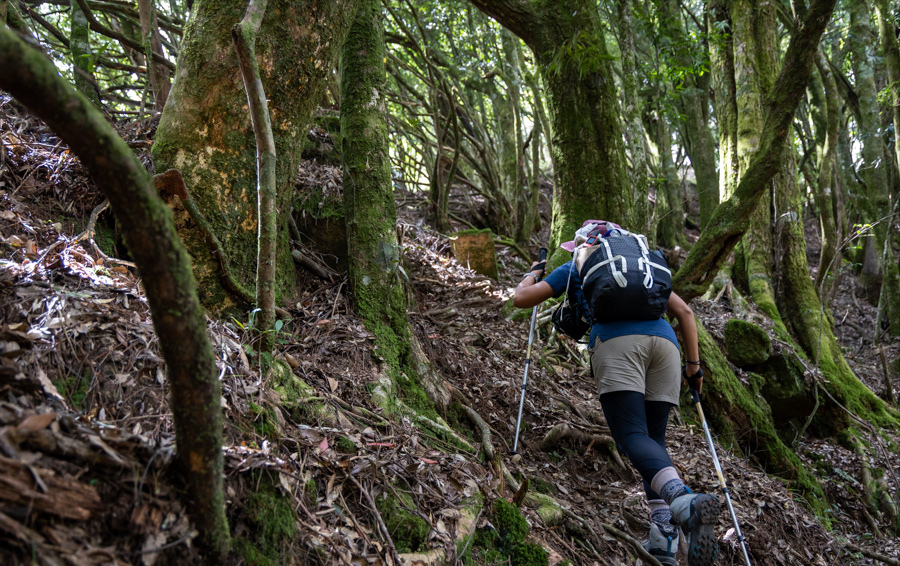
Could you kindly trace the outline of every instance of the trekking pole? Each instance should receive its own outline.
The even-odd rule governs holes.
[[[722,492],[724,493],[735,529],[737,537],[740,543],[746,565],[751,566],[747,545],[742,533],[730,496],[730,491],[726,483],[709,428],[701,405],[699,392],[697,388],[691,387],[692,397],[701,420],[702,425],[710,450]]]
[[[511,454],[515,455],[517,452],[517,446],[522,415],[527,381],[531,359],[531,352],[537,315],[538,306],[534,305],[532,312],[525,363],[525,369],[521,388],[520,397],[513,448]],[[539,262],[543,262],[547,258],[548,248],[540,248],[539,257]]]

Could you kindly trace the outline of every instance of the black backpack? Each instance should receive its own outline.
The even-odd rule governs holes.
[[[583,291],[595,322],[605,322],[625,320],[654,320],[660,318],[667,310],[667,305],[672,289],[672,276],[662,252],[658,250],[650,251],[645,236],[618,229],[609,230],[604,237],[599,237],[599,230],[595,229],[581,246],[575,249],[573,259],[582,281]]]
[[[572,301],[567,295],[563,302],[556,307],[552,314],[552,321],[557,331],[571,337],[577,341],[581,341],[585,334],[591,326],[587,319],[583,308],[579,301]]]
[[[555,307],[551,317],[554,326],[558,332],[568,335],[577,341],[581,341],[586,332],[590,329],[591,324],[589,320],[589,316],[586,312],[581,302],[577,300],[573,300],[569,293],[569,285],[571,278],[567,282],[565,297],[564,301]]]

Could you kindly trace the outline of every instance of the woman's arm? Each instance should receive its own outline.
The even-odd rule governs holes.
[[[686,302],[673,292],[670,296],[668,303],[668,315],[678,320],[682,335],[685,359],[686,362],[700,362],[698,335],[695,319],[692,310]],[[700,368],[699,364],[686,363],[686,373],[688,377],[693,376]],[[702,386],[702,378],[699,379],[698,386],[698,391]]]
[[[543,276],[543,269],[532,270],[530,273],[534,276],[526,274],[523,279],[516,288],[513,298],[513,305],[519,308],[529,308],[537,305],[553,296],[553,289],[547,282],[543,281],[538,282],[538,278]]]

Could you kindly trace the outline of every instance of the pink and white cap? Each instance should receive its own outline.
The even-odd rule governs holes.
[[[607,228],[621,229],[621,225],[603,220],[586,220],[576,232],[574,240],[562,243],[560,247],[570,252],[574,251],[576,247],[580,245],[586,241],[589,233],[599,224],[601,238],[606,235]]]

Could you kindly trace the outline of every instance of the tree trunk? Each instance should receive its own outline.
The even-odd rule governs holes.
[[[792,36],[783,60],[783,65],[770,96],[763,104],[766,109],[764,126],[760,132],[758,148],[748,166],[743,172],[734,194],[720,205],[674,278],[675,290],[688,301],[704,293],[747,229],[751,213],[755,210],[762,196],[779,169],[785,141],[795,111],[809,79],[811,67],[821,35],[830,18],[836,0],[813,0],[804,20]]]
[[[834,78],[821,50],[817,57],[817,67],[820,80],[811,83],[813,104],[820,107],[821,120],[816,124],[818,152],[818,174],[815,190],[815,199],[820,221],[821,249],[815,283],[815,287],[821,302],[826,306],[830,304],[830,298],[839,274],[841,257],[839,248],[842,235],[836,220],[833,204],[833,197],[836,175],[835,167],[838,132],[840,125],[840,110]]]
[[[729,198],[737,187],[738,177],[737,138],[737,101],[734,64],[733,36],[730,31],[724,32],[719,30],[731,30],[732,26],[729,12],[730,0],[710,0],[709,6],[710,22],[710,59],[713,89],[715,94],[715,108],[719,139],[719,177],[717,202],[723,201]]]
[[[683,115],[683,130],[685,134],[685,148],[690,159],[695,174],[700,210],[700,226],[705,226],[719,202],[719,193],[714,140],[709,124],[708,108],[709,98],[705,83],[699,75],[690,72],[685,78],[680,95],[681,114]],[[674,33],[674,41],[688,43],[687,35],[680,16],[679,2],[672,0],[665,0],[663,4],[664,12]],[[681,67],[692,68],[694,64],[687,49],[680,49],[676,60]]]
[[[235,3],[224,5],[213,0],[198,0],[187,27],[172,90],[157,131],[152,156],[157,170],[181,169],[192,196],[224,246],[227,258],[241,283],[249,287],[255,282],[257,247],[256,178],[247,172],[256,171],[253,133],[229,30],[243,17],[244,4]],[[323,92],[355,10],[356,0],[337,3],[275,1],[270,4],[257,41],[257,59],[273,122],[273,133],[279,158],[276,168],[278,226],[276,296],[292,291],[294,268],[290,253],[287,224],[293,186],[302,147],[315,108]],[[215,313],[234,308],[236,299],[222,286],[217,261],[206,244],[206,239],[183,213],[175,220],[193,258],[203,303]]]
[[[888,217],[891,211],[889,198],[890,190],[883,160],[885,155],[871,47],[874,35],[870,27],[870,8],[867,0],[853,0],[850,4],[850,31],[848,36],[851,52],[851,61],[855,79],[860,111],[858,126],[862,140],[862,162],[859,173],[865,184],[865,198],[856,199],[856,205],[864,214],[865,221],[874,225],[873,233],[874,237],[866,239],[862,272],[859,278],[866,291],[870,304],[878,305],[882,287],[886,285],[885,296],[889,298],[885,303],[892,334],[900,334],[900,285],[896,263],[892,260],[881,266],[882,251],[892,232],[893,219]]]
[[[95,105],[99,107],[101,103],[98,86],[93,73],[95,60],[90,44],[89,37],[90,32],[87,18],[77,2],[71,2],[70,11],[71,29],[69,45],[73,62],[73,76],[75,88],[84,95]]]
[[[197,284],[191,272],[190,260],[175,231],[171,212],[161,200],[141,163],[98,110],[60,78],[54,66],[42,54],[26,46],[8,29],[0,28],[0,86],[25,104],[61,137],[79,157],[108,199],[123,231],[131,253],[140,271],[171,384],[173,414],[175,422],[177,447],[176,462],[185,487],[186,508],[198,530],[204,550],[221,562],[230,547],[229,531],[224,511],[221,396],[215,357],[208,338],[205,316],[197,297]]]
[[[673,248],[683,245],[685,241],[684,222],[684,208],[672,154],[671,135],[666,118],[658,107],[655,123],[655,138],[659,160],[657,188],[657,211],[659,216],[656,220],[656,238],[658,245],[667,248]]]
[[[775,6],[771,3],[758,3],[752,0],[733,0],[730,13],[733,29],[737,119],[737,150],[738,176],[742,178],[757,150],[765,119],[763,102],[773,90],[777,71],[779,55],[776,40]],[[773,255],[771,195],[773,184],[761,193],[759,203],[751,215],[749,227],[736,251],[735,278],[745,283],[755,303],[784,331],[776,304],[773,282]],[[773,180],[775,185],[786,182],[782,164]]]
[[[533,3],[522,0],[472,0],[473,4],[518,36],[533,50],[547,90],[547,104],[552,126],[551,152],[554,156],[556,179],[549,249],[554,250],[564,241],[571,239],[573,233],[586,218],[605,218],[627,225],[633,220],[630,184],[627,177],[616,91],[602,28],[595,5],[587,0],[560,0],[553,2]]]
[[[260,27],[265,14],[268,0],[251,0],[243,20],[232,29],[232,36],[245,89],[256,144],[257,196],[257,236],[256,305],[260,310],[256,328],[260,334],[260,350],[270,353],[274,345],[276,252],[277,228],[276,203],[277,196],[276,175],[276,151],[267,101],[256,59],[255,45]]]
[[[384,94],[385,83],[383,29],[381,21],[381,4],[376,0],[364,0],[347,37],[341,57],[341,126],[344,200],[349,253],[350,283],[356,309],[368,329],[375,334],[377,353],[400,397],[411,407],[427,413],[436,396],[427,397],[434,382],[426,382],[425,362],[418,348],[407,317],[408,304],[403,285],[403,274],[400,265],[400,249],[395,228],[396,214],[391,177]],[[440,399],[439,404],[446,404],[446,399]]]
[[[162,45],[157,24],[156,11],[152,0],[139,0],[138,5],[142,39],[147,60],[148,71],[147,75],[153,91],[155,106],[157,110],[162,111],[171,89],[169,69],[153,61],[152,54],[163,55]]]
[[[615,0],[618,18],[618,34],[622,68],[622,110],[625,127],[625,134],[631,159],[631,175],[633,191],[633,221],[630,229],[643,234],[653,234],[649,203],[650,171],[645,132],[641,121],[642,101],[638,93],[637,67],[635,57],[636,52],[632,22],[632,0]]]
[[[874,0],[876,12],[879,22],[880,35],[888,74],[894,139],[894,171],[900,170],[900,50],[895,30],[895,21],[888,2],[884,0]],[[889,320],[891,336],[900,336],[900,271],[893,250],[893,242],[896,238],[896,231],[892,228],[897,220],[892,216],[885,222],[889,228],[885,229],[887,242],[882,246],[888,250],[886,260],[883,265],[885,276],[885,284],[881,294],[884,310]],[[897,210],[897,194],[890,195],[890,187],[886,187],[889,196],[885,211],[892,213]]]

